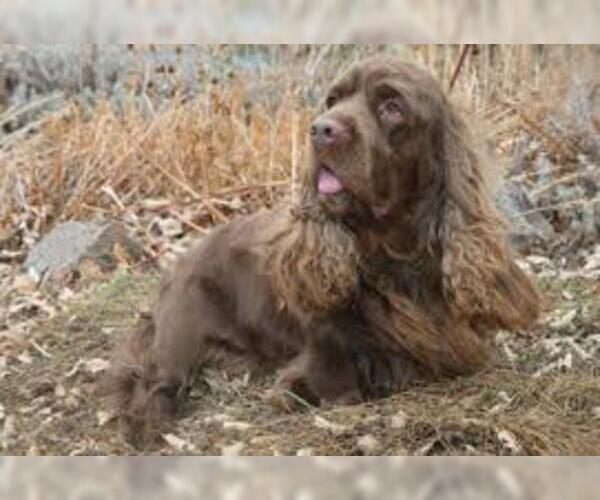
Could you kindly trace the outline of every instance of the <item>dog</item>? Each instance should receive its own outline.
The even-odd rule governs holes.
[[[416,383],[474,372],[490,358],[493,335],[500,329],[525,329],[534,323],[539,313],[539,297],[532,283],[516,264],[506,233],[506,224],[497,211],[486,178],[487,161],[478,148],[465,120],[448,100],[440,84],[426,71],[405,61],[379,57],[358,63],[333,85],[325,99],[323,111],[310,126],[308,156],[295,198],[273,209],[238,218],[213,230],[180,260],[162,285],[154,309],[118,351],[108,376],[108,385],[125,421],[141,423],[163,421],[174,416],[196,370],[204,366],[278,373],[275,394],[294,394],[312,404],[328,401],[352,402],[382,397]]]

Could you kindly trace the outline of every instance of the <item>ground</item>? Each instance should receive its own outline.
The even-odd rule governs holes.
[[[161,443],[141,450],[124,441],[117,420],[97,392],[97,382],[105,369],[113,346],[136,323],[135,312],[147,305],[160,276],[154,271],[135,272],[122,270],[71,301],[51,319],[36,324],[36,338],[9,357],[2,369],[5,382],[0,390],[5,422],[0,444],[5,454],[119,454],[156,453],[183,454],[316,454],[339,455],[368,454],[533,454],[588,455],[600,452],[600,362],[596,354],[600,341],[600,283],[584,276],[538,278],[538,285],[545,299],[545,316],[534,331],[523,334],[500,334],[498,341],[498,359],[484,371],[476,375],[415,388],[383,400],[360,405],[309,408],[293,413],[283,413],[262,399],[272,380],[247,377],[228,378],[220,373],[208,373],[198,381],[180,419],[164,433]]]

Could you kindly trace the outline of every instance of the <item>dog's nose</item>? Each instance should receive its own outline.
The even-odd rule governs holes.
[[[310,130],[312,142],[316,149],[320,150],[332,147],[340,146],[349,136],[348,132],[342,123],[334,119],[322,117],[316,119],[313,123]]]

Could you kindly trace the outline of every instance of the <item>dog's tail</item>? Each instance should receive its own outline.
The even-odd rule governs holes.
[[[157,376],[157,367],[154,350],[155,324],[150,314],[142,314],[137,326],[130,334],[124,346],[120,347],[115,353],[110,367],[101,383],[101,393],[117,413],[127,438],[137,442],[147,442],[150,436],[154,436],[161,424],[175,413],[175,398],[165,383],[160,383]]]

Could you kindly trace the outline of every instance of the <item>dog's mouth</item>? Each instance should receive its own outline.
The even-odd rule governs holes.
[[[338,194],[344,191],[344,187],[341,180],[339,178],[330,168],[322,164],[319,168],[317,176],[317,190],[319,194],[328,196]]]

